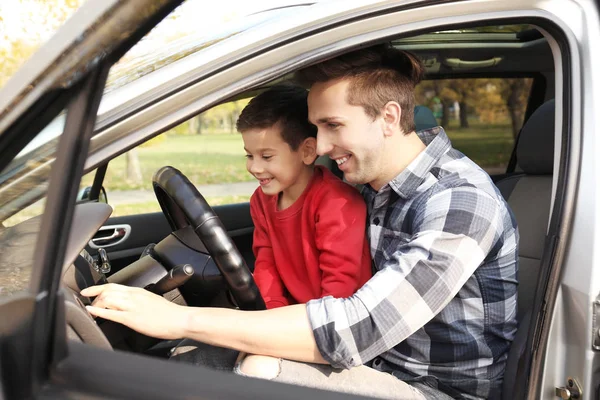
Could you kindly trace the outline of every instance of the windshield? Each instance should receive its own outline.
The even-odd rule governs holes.
[[[297,11],[298,7],[308,6],[315,2],[283,1],[265,1],[255,2],[249,1],[229,0],[219,1],[218,7],[212,6],[206,2],[198,0],[188,0],[179,7],[151,31],[111,68],[105,90],[105,94],[115,89],[191,54],[212,46],[222,41],[268,21],[290,15]]]
[[[56,156],[57,146],[65,124],[65,114],[61,113],[49,124],[19,153],[5,169],[0,172],[0,298],[27,289],[30,281],[35,246],[38,237],[40,225],[40,218],[45,208],[45,196],[49,183],[52,162]]]
[[[65,122],[65,114],[61,113],[36,136],[9,164],[0,174],[0,219],[6,227],[6,219],[37,201],[41,195],[45,193],[47,189],[51,164],[55,157],[59,138],[63,131]]]

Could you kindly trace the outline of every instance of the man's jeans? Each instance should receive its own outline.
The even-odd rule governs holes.
[[[349,370],[335,369],[328,365],[305,363],[286,360],[281,360],[279,373],[273,381],[321,389],[386,399],[408,399],[420,400],[433,398],[443,400],[452,399],[447,395],[421,383],[408,384],[394,377],[390,374],[378,371],[366,366],[355,367]],[[216,347],[188,340],[184,340],[174,351],[172,357],[175,360],[209,367],[216,370],[225,371],[234,371],[239,374],[244,375],[236,364],[239,353],[238,351]]]

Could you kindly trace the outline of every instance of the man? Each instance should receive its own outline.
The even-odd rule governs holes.
[[[258,312],[215,309],[188,309],[174,305],[143,290],[114,286],[90,288],[82,294],[98,297],[90,313],[120,322],[146,334],[167,339],[185,337],[212,345],[284,359],[278,364],[266,365],[250,356],[241,362],[240,372],[285,382],[387,398],[489,398],[499,395],[508,349],[516,331],[516,281],[518,234],[514,217],[487,174],[461,153],[453,149],[442,127],[416,133],[413,120],[414,88],[421,78],[424,69],[416,57],[383,44],[350,53],[300,71],[299,80],[309,86],[309,120],[318,127],[317,152],[335,160],[348,182],[362,185],[368,211],[368,235],[376,273],[353,297],[336,299],[330,296],[299,305]]]

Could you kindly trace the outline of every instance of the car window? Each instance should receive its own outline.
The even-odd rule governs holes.
[[[59,138],[63,131],[65,121],[64,114],[60,114],[44,129],[19,153],[5,169],[0,172],[0,298],[19,292],[27,291],[32,274],[32,268],[35,246],[40,230],[41,217],[45,209],[45,195],[49,184],[50,166],[55,157]]]
[[[0,65],[0,87],[2,87],[31,55],[54,34],[57,29],[83,4],[85,0],[39,1],[6,1],[0,2],[0,38],[2,38],[2,45],[0,45],[0,57],[3,61]]]
[[[505,173],[514,145],[515,138],[522,126],[533,79],[529,78],[495,78],[491,79],[475,78],[455,79],[427,80],[420,83],[416,89],[416,103],[426,106],[432,110],[439,124],[444,127],[455,148],[464,153],[492,176]]]
[[[160,168],[167,165],[177,168],[195,184],[211,206],[247,202],[258,184],[246,170],[246,163],[242,138],[235,127],[239,114],[249,100],[239,100],[217,106],[183,123],[110,161],[102,184],[107,193],[108,202],[114,209],[112,216],[133,215],[160,211],[160,207],[155,197],[152,186],[152,176]],[[92,184],[95,171],[82,178],[81,191]]]

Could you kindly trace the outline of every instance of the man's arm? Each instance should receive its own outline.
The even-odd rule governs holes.
[[[354,295],[345,299],[336,299],[331,296],[307,302],[307,312],[320,353],[333,367],[348,368],[363,364],[400,343],[425,325],[448,304],[482,262],[503,230],[501,207],[494,198],[475,188],[465,187],[452,189],[433,195],[416,213],[412,237],[407,241],[393,235],[381,237],[375,258],[380,270]]]
[[[108,284],[87,288],[82,291],[82,296],[97,297],[92,306],[87,307],[91,314],[123,324],[145,335],[165,339],[188,338],[213,345],[235,349],[243,352],[284,358],[292,360],[316,363],[325,363],[317,348],[307,315],[305,305],[297,305],[262,311],[243,311],[221,308],[184,307],[169,302],[162,297],[140,288],[133,288],[115,284]]]

